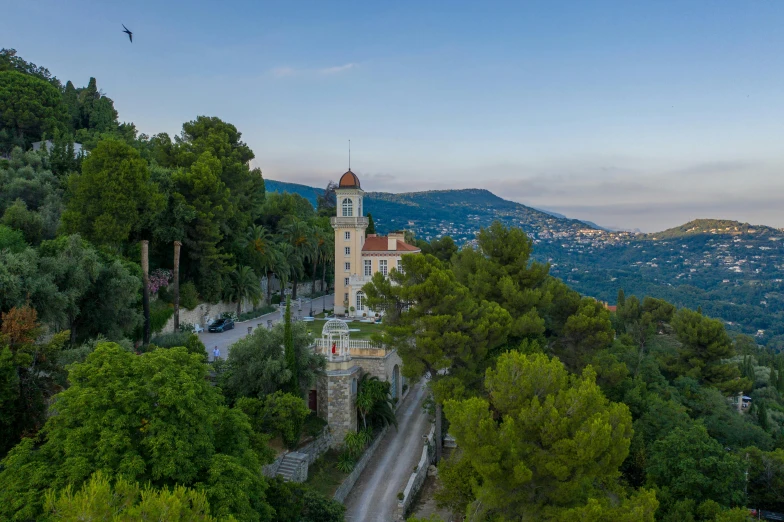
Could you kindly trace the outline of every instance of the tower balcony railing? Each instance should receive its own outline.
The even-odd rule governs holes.
[[[315,353],[320,353],[326,356],[328,360],[333,361],[348,360],[351,356],[380,357],[386,356],[387,351],[382,344],[366,340],[348,340],[348,346],[341,346],[337,347],[336,353],[332,354],[332,343],[326,339],[315,339],[314,347]]]
[[[350,217],[343,217],[341,216],[335,217],[334,216],[329,219],[333,228],[350,227],[355,227],[357,226],[367,228],[369,222],[368,218],[364,216]]]

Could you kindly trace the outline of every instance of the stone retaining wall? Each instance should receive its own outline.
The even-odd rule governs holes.
[[[298,449],[296,450],[300,453],[306,454],[308,457],[308,464],[312,464],[316,460],[329,449],[332,442],[332,436],[328,426],[325,426],[320,434],[314,440]]]
[[[271,478],[275,477],[280,466],[283,460],[287,453],[283,453],[276,458],[274,462],[268,465],[263,466],[262,471],[264,476]]]
[[[381,430],[381,431],[371,445],[367,448],[365,452],[350,474],[346,478],[338,488],[332,498],[341,503],[343,503],[355,484],[361,474],[374,454],[388,430],[388,425]]]
[[[413,501],[425,480],[430,465],[433,461],[435,453],[434,434],[435,436],[435,425],[433,425],[427,439],[422,451],[422,455],[417,465],[417,469],[411,475],[403,491],[404,497],[398,504],[398,520],[402,521],[405,520],[405,516]]]

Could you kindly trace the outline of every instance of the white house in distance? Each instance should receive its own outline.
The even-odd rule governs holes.
[[[400,267],[402,255],[406,254],[419,253],[420,249],[404,242],[404,232],[394,232],[387,236],[367,235],[368,218],[363,215],[363,192],[358,178],[350,169],[340,177],[336,191],[336,216],[331,218],[331,223],[335,233],[335,289],[334,314],[350,314],[357,317],[377,315],[365,306],[362,287],[371,280],[374,273],[379,272],[385,275],[392,269]],[[356,310],[351,312],[352,305]]]

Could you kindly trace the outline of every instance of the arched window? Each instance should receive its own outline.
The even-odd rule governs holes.
[[[362,212],[362,200],[360,197],[358,200],[358,208],[357,215],[361,217],[363,215]]]
[[[342,203],[342,213],[343,217],[353,217],[353,203],[351,199],[349,198],[345,198]]]
[[[356,311],[363,311],[364,309],[364,303],[365,297],[363,292],[359,291],[356,295]]]

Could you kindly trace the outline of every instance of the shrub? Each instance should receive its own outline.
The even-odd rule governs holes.
[[[191,323],[185,322],[181,322],[179,325],[179,331],[189,333],[193,332],[195,325]]]
[[[278,294],[276,294],[271,296],[271,304],[276,305],[281,303],[281,296]]]
[[[235,311],[231,311],[229,312],[223,312],[221,315],[222,318],[229,318],[236,322],[238,319],[238,317]]]
[[[316,414],[316,412],[311,411],[309,415],[305,418],[303,430],[305,434],[309,436],[314,437],[318,436],[327,424],[327,422]]]
[[[200,302],[198,293],[195,284],[189,281],[181,285],[180,286],[180,306],[188,310],[192,310],[198,306]]]
[[[404,500],[405,497],[403,492],[402,491],[398,493],[397,497],[400,501]]]
[[[336,463],[336,468],[340,471],[344,473],[350,473],[354,468],[356,463],[354,459],[350,453],[345,451],[339,455],[337,465]]]
[[[276,308],[270,305],[265,305],[261,307],[241,314],[240,313],[238,320],[241,321],[245,321],[257,318],[263,315],[276,311]]]
[[[197,335],[191,332],[177,332],[173,333],[168,333],[159,335],[151,339],[151,344],[161,348],[185,347],[188,353],[197,354],[203,356],[205,361],[207,360],[207,353],[206,348]]]
[[[153,333],[160,333],[170,318],[173,316],[174,312],[173,306],[161,300],[155,300],[150,303],[150,328]]]

